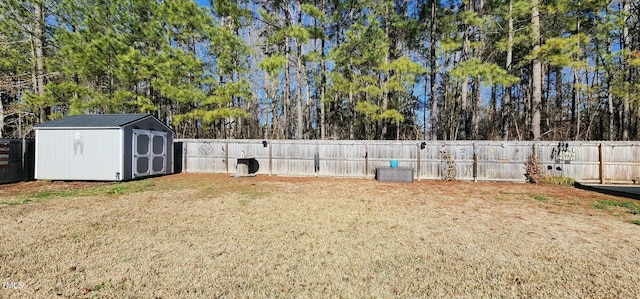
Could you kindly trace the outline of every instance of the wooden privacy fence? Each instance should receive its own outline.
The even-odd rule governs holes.
[[[35,148],[33,139],[0,139],[0,184],[32,180],[34,177]]]
[[[376,166],[389,166],[390,160],[399,160],[399,166],[414,168],[414,179],[444,179],[453,169],[456,180],[506,181],[525,182],[525,161],[532,154],[540,158],[542,171],[548,175],[570,177],[582,183],[631,183],[640,178],[640,142],[521,142],[473,141],[345,141],[307,140],[230,140],[184,139],[176,141],[176,155],[183,155],[176,158],[177,172],[210,173],[235,173],[237,157],[254,157],[260,165],[257,174],[292,176],[320,176],[374,178]]]

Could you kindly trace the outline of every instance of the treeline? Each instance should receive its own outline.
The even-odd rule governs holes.
[[[202,4],[187,0],[3,0],[0,5],[0,137],[31,137],[33,125],[67,115],[89,113],[151,113],[174,128],[179,138],[234,138],[500,140],[640,140],[640,3],[630,0],[412,0],[220,0]]]

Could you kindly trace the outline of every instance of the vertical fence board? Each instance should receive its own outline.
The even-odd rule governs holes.
[[[364,177],[366,174],[366,164],[367,148],[366,144],[358,141],[329,141],[325,142],[318,142],[318,153],[320,160],[320,166],[319,175],[326,176],[351,177]]]
[[[190,139],[181,141],[186,145],[186,172],[205,173],[226,173],[225,165],[225,144],[224,140],[208,140]]]
[[[637,180],[640,174],[637,165],[639,161],[636,151],[637,151],[638,144],[626,143],[618,143],[605,148],[605,157],[606,163],[605,165],[606,181],[612,183],[628,182],[629,181]]]
[[[35,156],[35,145],[34,140],[30,139],[23,140],[21,139],[0,139],[0,184],[32,180],[34,178]]]

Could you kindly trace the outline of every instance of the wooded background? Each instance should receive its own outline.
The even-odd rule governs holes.
[[[640,111],[640,3],[630,0],[404,0],[224,0],[216,1],[162,0],[0,0],[0,137],[20,138],[32,135],[32,125],[71,114],[92,113],[151,113],[172,127],[178,138],[350,139],[507,140],[639,140]]]

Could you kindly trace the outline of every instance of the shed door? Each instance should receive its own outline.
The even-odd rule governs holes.
[[[134,130],[132,143],[133,145],[133,177],[139,177],[166,173],[167,137],[167,133],[147,130]]]

